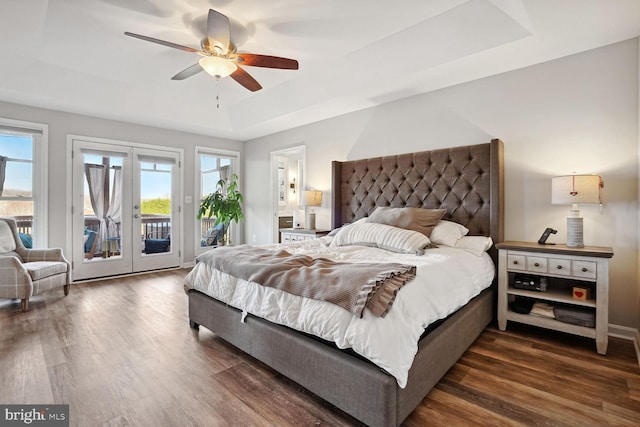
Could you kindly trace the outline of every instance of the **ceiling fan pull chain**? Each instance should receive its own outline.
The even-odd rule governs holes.
[[[220,79],[220,77],[216,76],[216,99],[217,109],[219,109],[219,89],[220,83],[219,85]]]

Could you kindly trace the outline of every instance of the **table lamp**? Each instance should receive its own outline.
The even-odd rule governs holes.
[[[322,205],[322,192],[314,190],[305,190],[303,193],[303,203],[305,207],[310,207],[306,215],[306,228],[310,230],[315,230],[315,216],[314,207]]]
[[[567,221],[567,241],[566,246],[579,248],[584,247],[583,238],[583,219],[580,215],[578,204],[596,204],[601,203],[600,190],[603,186],[602,178],[597,175],[566,175],[552,178],[552,204],[568,204],[572,205]]]

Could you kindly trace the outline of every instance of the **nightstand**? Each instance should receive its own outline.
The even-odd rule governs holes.
[[[563,245],[541,245],[536,243],[509,241],[495,244],[499,251],[498,268],[498,329],[505,331],[508,321],[513,321],[587,337],[595,339],[598,354],[606,354],[608,342],[608,312],[609,262],[613,255],[613,248],[587,246],[580,248],[570,248]],[[568,323],[554,318],[516,312],[513,303],[517,298],[520,303],[543,302],[562,310],[577,313],[578,317],[595,315],[595,327],[589,327],[579,320],[574,323]],[[547,288],[543,292],[534,288]]]
[[[281,237],[281,242],[286,243],[299,241],[313,239],[327,235],[331,230],[324,230],[316,229],[312,230],[306,229],[284,228],[286,229],[279,229]]]

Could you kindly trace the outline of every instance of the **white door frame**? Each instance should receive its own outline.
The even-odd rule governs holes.
[[[275,150],[270,152],[270,175],[271,189],[270,206],[272,230],[272,242],[277,244],[279,235],[279,226],[278,213],[279,209],[278,172],[278,157],[286,157],[295,154],[302,157],[302,175],[299,180],[300,182],[296,184],[298,187],[298,191],[303,191],[306,180],[306,145],[300,145],[298,146],[290,147],[285,149]]]
[[[75,156],[82,156],[79,149],[76,145],[83,144],[96,148],[102,146],[118,147],[130,153],[134,149],[146,149],[169,153],[178,156],[178,175],[177,192],[175,206],[179,213],[177,222],[172,224],[178,231],[178,238],[172,240],[172,244],[178,252],[178,265],[182,265],[183,257],[184,236],[183,231],[184,227],[182,211],[184,172],[182,166],[184,154],[184,149],[123,141],[69,134],[67,138],[67,158],[72,160],[72,167],[67,167],[67,212],[72,213],[67,218],[66,229],[68,230],[65,248],[65,253],[73,254],[75,241],[74,236],[74,226],[76,217],[82,214],[82,205],[76,208],[74,204],[78,195],[73,195],[74,187],[73,177]],[[131,210],[131,206],[126,205],[123,199],[123,220]],[[72,273],[74,264],[75,258],[72,264]],[[76,279],[81,280],[82,276]],[[132,154],[129,155],[132,160]],[[127,168],[131,171],[131,167]]]

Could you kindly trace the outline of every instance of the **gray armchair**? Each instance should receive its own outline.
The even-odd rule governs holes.
[[[64,257],[61,249],[29,249],[25,248],[18,234],[15,220],[11,218],[0,218],[0,298],[21,299],[21,305],[22,311],[27,311],[30,297],[60,287],[64,288],[64,296],[68,295],[71,276],[71,265]]]

